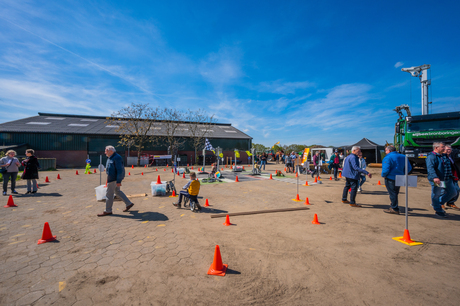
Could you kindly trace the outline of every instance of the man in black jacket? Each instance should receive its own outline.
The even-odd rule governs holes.
[[[460,190],[458,183],[460,173],[459,169],[455,163],[455,161],[453,158],[452,153],[452,149],[451,145],[446,145],[445,148],[445,152],[449,161],[450,161],[452,170],[453,182],[455,189],[458,193],[451,199],[446,203],[446,206],[454,209],[460,210],[460,208],[455,205],[455,203],[458,199],[459,198]]]

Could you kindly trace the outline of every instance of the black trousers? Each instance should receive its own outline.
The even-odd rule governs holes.
[[[350,201],[350,204],[356,204],[355,201],[356,196],[358,187],[358,183],[359,181],[354,179],[346,178],[346,182],[345,186],[343,190],[342,200],[345,201],[347,200],[348,196],[348,192],[351,187]]]
[[[19,172],[7,172],[3,174],[3,191],[6,192],[7,190],[8,182],[11,177],[11,190],[14,191],[16,186],[16,180],[18,173]]]

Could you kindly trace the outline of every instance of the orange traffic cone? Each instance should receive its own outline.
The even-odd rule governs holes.
[[[298,193],[296,196],[296,199],[293,199],[293,201],[297,201],[297,202],[301,201]]]
[[[156,184],[161,184],[161,182],[160,175],[158,175]]]
[[[184,171],[182,178],[184,178],[185,180],[186,176],[185,178],[185,173]]]
[[[50,182],[48,177],[46,175],[45,182],[48,183]]]
[[[141,175],[143,175],[143,172],[141,172]]]
[[[15,205],[13,199],[12,195],[10,195],[7,202],[7,205],[3,206],[6,208],[13,207],[17,207],[17,205]]]
[[[172,191],[172,195],[168,197],[176,197],[176,194],[174,188]]]
[[[233,224],[230,223],[229,216],[230,215],[226,215],[226,220],[224,224],[222,225],[229,226]]]
[[[351,190],[352,190],[350,187],[349,191],[351,194]]]
[[[298,173],[296,171],[296,179],[298,177]]]
[[[130,172],[129,171],[128,176],[130,176]]]
[[[174,173],[174,171],[175,170],[171,169],[171,173]]]
[[[76,175],[79,175],[78,170],[76,170]]]
[[[318,220],[317,214],[314,214],[314,218],[312,222],[312,224],[320,225],[319,221]]]
[[[331,175],[329,180],[332,180],[332,176]]]
[[[155,171],[158,172],[158,169],[156,167]]]
[[[106,181],[106,183],[104,187],[107,187],[108,181]]]
[[[189,164],[187,164],[187,167],[189,167]]]
[[[273,178],[272,179],[272,174],[270,174],[270,178],[268,179],[272,180]]]
[[[402,241],[406,242],[407,243],[413,243],[416,242],[412,240],[409,233],[408,229],[405,229],[404,232]]]
[[[209,203],[208,199],[206,199],[205,204],[204,206],[207,207],[209,207]]]
[[[144,168],[147,168],[147,165],[144,165]]]
[[[96,169],[94,169],[94,173],[97,173]]]
[[[285,173],[287,171],[285,167],[284,169]]]
[[[239,182],[238,176],[236,176],[235,182]]]
[[[164,170],[165,171],[166,171],[165,167]]]
[[[169,167],[168,163],[166,166],[167,167]]]
[[[193,166],[192,165],[191,170],[193,170]]]
[[[304,186],[309,186],[308,182],[307,180]]]
[[[380,179],[377,184],[377,185],[381,185]]]
[[[318,180],[321,180],[321,178],[322,177],[318,176]]]
[[[132,165],[132,170],[134,167],[134,165]]]
[[[225,276],[228,266],[227,264],[223,264],[222,261],[219,245],[216,245],[215,250],[215,252],[213,262],[209,269],[207,273],[208,275]]]
[[[340,171],[339,176],[339,178],[342,178],[342,173]]]
[[[48,242],[55,241],[56,240],[56,236],[53,236],[50,229],[48,222],[45,222],[43,231],[41,240],[39,239],[37,244],[40,244]]]
[[[242,169],[245,170],[244,167],[244,165]]]
[[[57,179],[61,179],[60,174],[58,174],[57,177]]]
[[[309,200],[309,198],[307,197],[304,204],[306,205],[310,205]]]
[[[314,182],[315,183],[317,183],[317,177],[315,177]]]

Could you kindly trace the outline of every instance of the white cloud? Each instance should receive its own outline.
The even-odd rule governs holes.
[[[258,89],[261,92],[266,92],[280,94],[285,95],[290,94],[294,94],[298,90],[302,90],[317,86],[313,83],[308,81],[298,82],[284,82],[281,80],[277,80],[272,82],[263,82],[259,84]]]
[[[238,49],[234,48],[228,48],[226,47],[219,50],[219,52],[209,54],[206,59],[202,60],[199,66],[199,72],[205,80],[215,84],[225,85],[226,84],[232,83],[243,75],[241,68],[240,61],[241,55]]]
[[[398,62],[393,66],[396,68],[403,66],[405,64],[402,62]]]

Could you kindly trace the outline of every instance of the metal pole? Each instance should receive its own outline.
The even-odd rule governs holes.
[[[234,157],[235,155],[234,159],[235,163],[234,161],[235,165],[235,168],[232,167],[234,171],[236,168],[236,164],[237,166],[236,159],[236,152],[234,149]]]
[[[202,172],[206,171],[205,170],[205,153],[206,151],[204,147],[203,152],[203,167]]]
[[[405,207],[405,229],[408,230],[408,158],[406,154],[405,156],[405,202],[406,200]]]
[[[102,173],[101,169],[99,169],[100,177],[100,186],[102,183]],[[102,155],[100,155],[100,165],[102,165]]]

